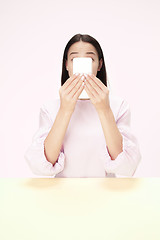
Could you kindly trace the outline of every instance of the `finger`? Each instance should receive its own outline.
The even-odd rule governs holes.
[[[72,90],[73,89],[75,88],[78,83],[78,82],[82,82],[82,78],[81,80],[82,76],[80,75],[78,75],[76,79],[74,79],[70,85],[64,90],[66,94],[69,94]]]
[[[85,74],[87,79],[93,79],[96,84],[103,90],[107,89],[106,88],[106,86],[100,81],[102,80],[100,80],[93,74]]]
[[[64,84],[63,83],[62,88],[65,90],[80,74],[80,73],[77,74],[76,72],[75,74],[70,77],[70,78],[66,80]]]
[[[81,83],[78,89],[74,95],[73,94],[73,99],[78,99],[78,98],[83,90],[84,90],[84,85]]]
[[[77,74],[72,75],[69,79],[65,80],[67,81],[62,85],[64,86],[62,86],[65,91],[66,89],[74,80],[78,78],[80,74],[79,73]]]
[[[84,87],[85,85],[84,89],[85,89],[87,93],[90,98],[96,98],[93,92],[91,92],[88,86],[89,85],[85,83]]]
[[[70,93],[72,97],[74,96],[77,91],[78,91],[81,86],[83,86],[83,81],[80,79],[78,83],[76,85],[71,91]]]
[[[98,86],[92,78],[87,78],[87,81],[86,79],[87,86],[91,86],[92,88],[96,90],[96,91],[99,95],[103,93],[103,91],[99,86],[99,84]]]
[[[92,84],[87,81],[89,80],[86,80],[85,83],[88,90],[96,97],[98,94],[99,96],[99,94],[95,88],[91,85]]]

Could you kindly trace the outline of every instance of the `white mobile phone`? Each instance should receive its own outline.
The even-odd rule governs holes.
[[[78,58],[73,58],[73,74],[78,73],[92,73],[92,58],[88,57],[76,57]],[[84,88],[79,97],[79,99],[90,99],[86,91],[85,90]]]

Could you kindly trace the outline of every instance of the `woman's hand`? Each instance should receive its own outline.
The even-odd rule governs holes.
[[[99,79],[93,74],[84,74],[86,78],[85,85],[85,89],[87,93],[90,98],[91,101],[95,107],[97,111],[105,111],[109,109],[110,109],[109,96],[109,91],[107,87],[102,83],[100,79]]]
[[[73,113],[78,98],[84,88],[84,86],[82,85],[84,76],[81,75],[84,75],[79,73],[78,75],[75,74],[73,75],[69,78],[66,81],[61,87],[59,91],[60,99],[61,102],[60,107],[62,109],[65,111]]]

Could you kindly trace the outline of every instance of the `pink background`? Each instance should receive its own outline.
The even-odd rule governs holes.
[[[4,0],[0,2],[0,107],[1,111],[0,124],[0,177],[39,177],[32,174],[24,158],[24,153],[31,142],[33,134],[37,131],[39,122],[39,110],[43,102],[52,97],[59,98],[59,89],[61,84],[62,59],[65,46],[71,37],[77,33],[88,34],[96,38],[100,44],[103,50],[108,78],[110,85],[109,90],[117,95],[125,98],[131,106],[131,127],[137,137],[142,155],[142,159],[134,177],[160,177],[160,157],[159,137],[160,109],[159,105],[160,101],[159,87],[160,75],[159,70],[160,44],[160,14],[160,4],[158,0],[126,0],[116,1],[111,0],[87,1],[81,0],[79,3],[73,0],[61,1],[38,0],[14,1]]]

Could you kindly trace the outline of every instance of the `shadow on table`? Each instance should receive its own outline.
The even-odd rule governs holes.
[[[58,187],[59,189],[62,185],[62,187],[67,184],[68,185],[73,186],[76,188],[87,188],[89,187],[91,189],[95,187],[95,189],[99,188],[100,189],[105,189],[110,191],[121,192],[136,189],[142,184],[143,179],[141,178],[31,178],[26,180],[22,183],[24,187],[29,187],[38,189],[42,189]]]
[[[101,185],[101,187],[106,189],[107,190],[118,192],[120,192],[136,189],[142,184],[143,179],[139,178],[111,178],[109,179],[105,180],[107,181],[102,181],[100,185]]]
[[[56,182],[55,180],[54,182],[55,179],[53,178],[54,179],[50,178],[29,178],[31,179],[26,179],[28,180],[24,182],[23,185],[24,186],[29,187],[42,189],[43,188],[51,188],[49,187],[53,188],[53,187],[58,185],[64,182],[64,179],[60,178],[56,178]]]

